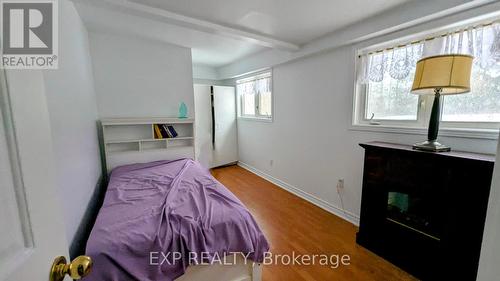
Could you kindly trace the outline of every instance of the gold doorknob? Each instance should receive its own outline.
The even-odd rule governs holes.
[[[80,256],[76,258],[68,265],[65,256],[58,256],[54,261],[50,272],[50,276],[49,281],[62,281],[67,273],[72,279],[80,279],[88,275],[91,271],[93,263],[91,258],[87,256]]]

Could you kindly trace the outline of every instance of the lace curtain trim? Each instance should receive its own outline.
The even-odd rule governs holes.
[[[261,78],[254,80],[238,84],[237,87],[238,93],[243,94],[252,94],[270,92],[271,90],[271,78],[269,77],[264,77],[266,78]]]
[[[383,80],[384,76],[388,75],[392,78],[398,80],[406,79],[414,71],[417,61],[421,58],[435,55],[446,54],[469,54],[474,56],[474,68],[487,69],[491,76],[500,76],[500,23],[495,23],[489,26],[468,29],[457,33],[451,33],[446,36],[437,38],[430,40],[408,45],[377,53],[361,56],[358,74],[358,80],[362,83],[375,82],[379,82]]]

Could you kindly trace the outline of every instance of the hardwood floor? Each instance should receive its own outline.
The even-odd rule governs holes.
[[[212,174],[238,197],[244,203],[254,216],[267,238],[271,246],[270,251],[274,254],[314,254],[341,255],[348,254],[351,259],[350,265],[333,269],[327,266],[316,265],[312,266],[299,265],[293,266],[275,265],[263,266],[263,281],[284,280],[288,281],[297,280],[318,280],[322,281],[339,280],[360,280],[364,281],[375,280],[385,281],[408,280],[418,280],[388,262],[365,249],[355,243],[356,226],[290,193],[238,166],[230,166],[211,170]]]

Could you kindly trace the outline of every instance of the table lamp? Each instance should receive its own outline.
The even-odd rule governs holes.
[[[441,95],[448,95],[461,94],[470,92],[470,78],[473,56],[458,54],[450,54],[448,55],[442,55],[423,58],[417,62],[414,80],[411,93],[424,95],[427,94],[434,94],[434,98],[428,130],[428,140],[413,145],[413,149],[426,151],[439,152],[451,151],[450,147],[443,145],[437,141],[441,111],[440,99]]]

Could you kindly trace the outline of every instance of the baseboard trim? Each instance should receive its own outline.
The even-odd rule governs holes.
[[[294,186],[276,178],[254,167],[243,162],[239,161],[237,165],[265,179],[283,189],[313,204],[343,219],[359,227],[359,216],[352,213],[344,210],[334,205],[304,191]]]

